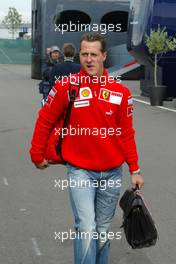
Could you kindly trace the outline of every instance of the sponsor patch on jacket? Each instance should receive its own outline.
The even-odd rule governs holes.
[[[132,96],[129,96],[128,99],[127,113],[127,117],[129,117],[133,115],[133,108],[134,110],[133,105],[133,101]]]
[[[49,95],[48,96],[45,103],[46,104],[49,106],[50,106],[53,100],[53,97]]]
[[[122,93],[112,91],[107,89],[101,88],[100,91],[99,95],[99,99],[104,101],[119,105],[120,105],[122,101],[123,95]]]
[[[52,88],[49,93],[49,96],[54,97],[55,97],[55,96],[57,93],[57,91],[55,87],[52,87]]]
[[[129,117],[133,115],[133,105],[131,105],[127,107],[127,117]]]
[[[92,97],[92,92],[90,88],[88,87],[82,87],[81,89],[80,87],[79,94],[78,96],[77,96],[75,101],[78,101],[87,99],[91,99]]]
[[[128,105],[133,105],[133,101],[132,96],[129,96],[128,99]]]
[[[88,100],[84,101],[74,102],[74,107],[76,108],[81,107],[85,107],[90,105],[90,101]]]

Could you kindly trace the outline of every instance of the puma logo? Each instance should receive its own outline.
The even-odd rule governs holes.
[[[111,109],[110,111],[108,111],[107,110],[106,115],[112,115],[114,113]]]

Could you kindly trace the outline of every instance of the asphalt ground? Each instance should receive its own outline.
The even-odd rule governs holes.
[[[37,170],[30,161],[29,150],[31,137],[37,113],[40,107],[40,98],[37,85],[39,81],[30,79],[30,66],[16,66],[0,65],[0,264],[68,264],[73,263],[73,256],[72,239],[67,239],[63,242],[55,237],[55,233],[73,230],[72,215],[68,197],[68,189],[62,190],[57,186],[56,181],[66,179],[66,169],[62,166],[53,166],[43,171]],[[176,113],[168,110],[151,106],[135,100],[134,124],[142,174],[145,180],[145,185],[142,192],[156,222],[159,234],[159,239],[155,247],[138,250],[133,250],[128,245],[122,232],[122,240],[112,240],[110,264],[176,264],[176,258],[176,157]],[[115,233],[121,231],[120,226],[122,222],[122,213],[118,206],[110,231]],[[125,82],[136,97],[146,102],[148,99],[139,97],[139,82]],[[122,192],[130,185],[130,178],[126,164],[124,170]],[[170,103],[171,109],[174,109],[174,104]]]

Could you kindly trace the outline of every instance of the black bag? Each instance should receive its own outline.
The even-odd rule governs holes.
[[[121,208],[123,211],[123,223],[121,227],[123,227],[124,231],[127,241],[132,248],[135,249],[139,248],[148,247],[155,245],[158,238],[158,233],[155,224],[149,211],[146,206],[142,197],[137,190],[138,189],[127,189],[120,200],[119,204]]]

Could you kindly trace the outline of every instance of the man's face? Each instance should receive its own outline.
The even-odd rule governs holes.
[[[51,56],[52,60],[58,60],[60,56],[60,55],[58,51],[53,51],[52,53],[51,51]]]
[[[106,57],[106,52],[103,53],[101,50],[101,43],[98,41],[90,42],[86,41],[82,41],[81,43],[80,52],[80,62],[82,66],[88,75],[93,76],[101,76],[103,73],[103,62],[105,61]]]

